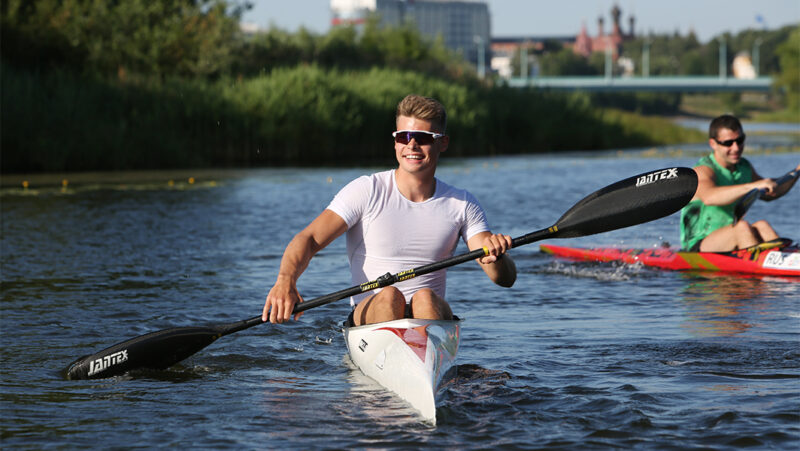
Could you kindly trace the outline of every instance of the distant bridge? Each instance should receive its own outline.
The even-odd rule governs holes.
[[[738,79],[730,77],[708,76],[665,76],[631,77],[585,76],[575,76],[571,77],[535,77],[525,78],[517,77],[508,79],[508,85],[515,88],[532,87],[560,91],[627,92],[643,91],[658,92],[720,92],[769,91],[772,84],[772,77],[758,77],[754,79]]]

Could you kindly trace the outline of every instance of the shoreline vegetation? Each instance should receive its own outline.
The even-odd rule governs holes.
[[[174,78],[163,82],[87,79],[68,72],[30,73],[4,63],[2,80],[3,112],[3,173],[177,168],[345,165],[354,163],[377,164],[392,161],[390,132],[394,129],[394,107],[408,91],[436,97],[449,107],[450,156],[481,156],[574,150],[608,149],[693,142],[703,138],[703,133],[678,126],[666,119],[593,106],[589,96],[559,94],[480,85],[468,86],[410,72],[376,68],[359,71],[328,70],[314,65],[277,69],[269,74],[247,79],[193,80]]]
[[[480,80],[460,56],[446,50],[440,41],[427,42],[411,27],[380,29],[373,19],[359,32],[351,27],[336,28],[319,37],[302,30],[294,34],[276,30],[245,37],[237,27],[241,12],[224,1],[175,2],[160,0],[111,4],[77,0],[73,2],[4,2],[1,18],[0,123],[0,173],[15,174],[171,169],[246,168],[305,166],[385,165],[393,163],[390,132],[394,129],[394,110],[399,99],[410,93],[436,97],[448,108],[448,134],[452,136],[448,155],[456,157],[508,155],[579,150],[601,150],[689,143],[705,140],[704,133],[677,125],[667,116],[680,114],[681,94],[634,94],[610,96],[510,88],[498,80]]]

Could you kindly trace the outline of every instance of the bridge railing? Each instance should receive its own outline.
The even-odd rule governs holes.
[[[632,77],[581,76],[571,77],[531,77],[525,78],[517,77],[508,79],[508,85],[515,88],[531,87],[554,90],[569,91],[575,90],[612,92],[617,91],[650,91],[673,92],[716,92],[769,91],[772,84],[772,77],[759,77],[752,79],[740,79],[728,77],[710,76],[666,76]]]

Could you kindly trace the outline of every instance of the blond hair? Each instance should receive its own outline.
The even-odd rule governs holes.
[[[398,104],[397,108],[396,117],[404,116],[423,120],[430,121],[435,131],[445,133],[447,122],[447,116],[444,106],[438,101],[432,98],[412,94],[407,96]]]

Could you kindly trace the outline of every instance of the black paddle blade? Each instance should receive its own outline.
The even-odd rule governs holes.
[[[106,378],[122,374],[128,371],[141,368],[164,369],[184,359],[209,345],[223,334],[219,327],[183,327],[163,330],[140,336],[117,344],[94,354],[79,358],[63,370],[64,377],[69,380]]]
[[[691,200],[697,189],[697,175],[693,169],[682,167],[673,167],[645,173],[617,182],[591,194],[576,204],[561,217],[554,227],[552,238],[570,238],[590,235],[623,228],[643,223],[664,217],[678,211]]]

